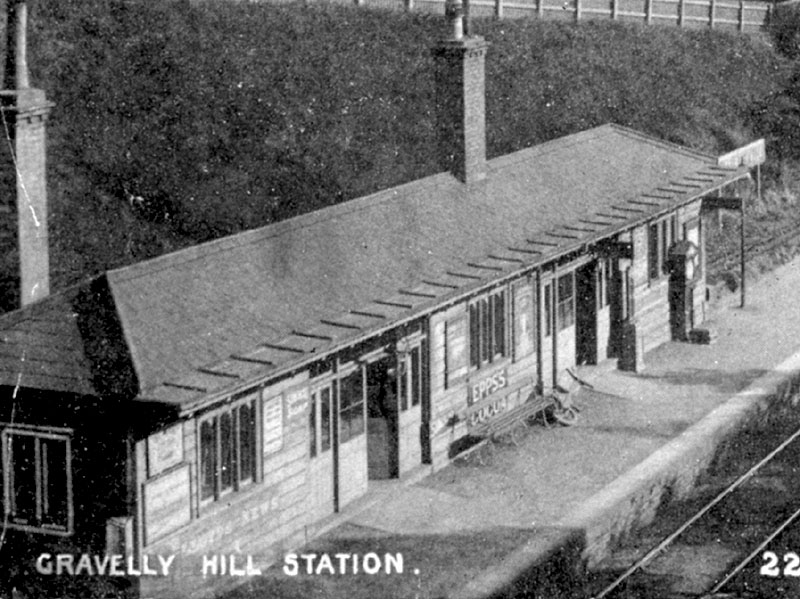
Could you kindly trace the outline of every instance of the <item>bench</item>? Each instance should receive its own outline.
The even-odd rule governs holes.
[[[530,397],[522,404],[510,410],[475,427],[470,431],[470,435],[495,441],[504,434],[509,434],[514,445],[518,445],[514,435],[515,430],[521,425],[527,427],[528,421],[540,414],[547,424],[546,410],[554,404],[554,397],[537,395],[532,393]]]
[[[515,436],[516,432],[520,427],[527,428],[534,418],[540,417],[544,426],[548,429],[555,423],[565,426],[572,426],[577,420],[580,409],[572,400],[572,389],[565,389],[559,385],[550,393],[543,395],[532,393],[524,403],[469,430],[468,436],[480,440],[457,455],[459,459],[465,458],[488,444],[491,449],[502,435],[509,435],[512,442],[515,446],[519,445]],[[575,380],[580,382],[581,386],[591,386],[576,377]],[[483,465],[483,461],[478,452],[478,461]]]
[[[527,427],[530,420],[540,415],[548,427],[547,414],[548,409],[555,405],[554,397],[537,395],[532,393],[528,400],[516,407],[471,429],[467,435],[481,440],[474,445],[459,453],[458,458],[462,459],[488,445],[491,449],[500,437],[509,434],[512,442],[515,446],[519,445],[514,434],[520,426]],[[479,463],[484,464],[479,452],[477,453]]]

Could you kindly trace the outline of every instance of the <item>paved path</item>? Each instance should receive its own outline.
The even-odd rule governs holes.
[[[330,532],[332,537],[349,535],[355,527],[378,535],[382,532],[395,534],[454,533],[500,526],[530,528],[554,524],[613,481],[796,350],[800,348],[800,260],[796,260],[750,284],[747,308],[720,306],[706,321],[718,331],[718,339],[710,347],[670,342],[646,355],[646,371],[634,375],[606,368],[580,370],[596,391],[582,391],[576,400],[582,407],[580,422],[574,427],[532,427],[518,446],[499,446],[482,465],[477,460],[455,463],[411,486],[399,486],[373,505],[349,518],[350,525]],[[739,305],[736,295],[727,304]]]

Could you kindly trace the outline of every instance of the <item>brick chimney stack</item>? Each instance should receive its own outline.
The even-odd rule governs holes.
[[[6,59],[3,88],[0,92],[0,107],[2,119],[0,123],[0,215],[5,215],[0,233],[5,270],[2,274],[6,278],[2,308],[13,309],[41,299],[49,294],[49,269],[45,123],[53,105],[45,99],[44,90],[30,88],[27,63],[27,6],[24,0],[8,0]]]
[[[464,7],[461,0],[447,0],[445,12],[451,32],[449,39],[439,42],[433,49],[436,67],[437,126],[438,130],[440,166],[468,185],[486,179],[485,99],[484,66],[488,44],[481,36],[469,36],[464,27]]]

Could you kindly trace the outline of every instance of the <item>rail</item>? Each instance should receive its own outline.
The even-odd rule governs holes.
[[[751,242],[745,245],[745,254],[748,261],[754,257],[759,256],[779,248],[789,246],[792,242],[796,241],[800,244],[800,225],[793,223],[792,225],[780,229],[766,240],[762,239]],[[708,260],[707,265],[708,271],[720,272],[726,270],[738,267],[740,257],[738,247],[735,252],[718,256],[713,259]]]
[[[759,470],[800,436],[800,429],[798,429],[749,470],[738,478],[699,510],[679,527],[644,556],[638,560],[612,582],[597,594],[592,596],[592,599],[603,599],[615,590],[635,573],[664,551],[683,533],[723,499],[748,480]],[[791,523],[800,514],[798,510],[789,520],[782,523],[778,531],[773,533],[765,542],[764,546]],[[726,583],[761,550],[757,549],[730,574],[723,579]],[[715,592],[721,588],[722,584],[714,586]]]

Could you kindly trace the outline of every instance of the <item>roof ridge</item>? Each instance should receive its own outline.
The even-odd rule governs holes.
[[[620,133],[629,137],[642,140],[656,146],[665,148],[677,151],[685,155],[695,157],[716,161],[716,156],[673,142],[667,141],[620,124],[611,122],[604,125],[610,127],[616,130]]]
[[[489,160],[489,165],[497,167],[509,165],[523,160],[532,156],[539,156],[548,153],[554,147],[561,149],[568,147],[599,136],[604,129],[608,129],[610,124],[608,123],[589,129],[575,132],[568,135],[525,147],[510,153],[495,157]]]

